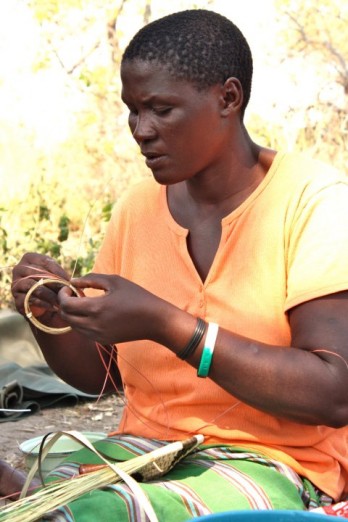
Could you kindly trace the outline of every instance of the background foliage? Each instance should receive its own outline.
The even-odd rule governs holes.
[[[161,15],[150,0],[14,0],[13,21],[18,24],[21,16],[30,21],[32,45],[26,47],[18,35],[21,57],[26,58],[19,69],[14,67],[15,57],[2,49],[8,65],[0,69],[0,99],[6,110],[0,120],[0,296],[0,308],[12,307],[10,291],[11,268],[26,251],[38,251],[55,257],[70,273],[83,274],[90,270],[114,203],[127,186],[148,174],[128,132],[126,115],[120,101],[119,63],[123,48],[128,38],[142,25]],[[267,58],[271,67],[284,72],[284,76],[292,81],[292,89],[277,97],[260,112],[250,111],[247,116],[247,127],[258,142],[271,147],[304,150],[345,171],[348,158],[347,136],[348,130],[348,44],[345,34],[348,21],[348,8],[346,0],[275,0],[272,42]],[[38,84],[56,93],[56,105],[34,102]],[[215,8],[215,1],[202,2],[176,2],[176,10],[193,7]],[[32,104],[20,104],[23,90],[33,93]],[[269,77],[270,88],[279,89]]]

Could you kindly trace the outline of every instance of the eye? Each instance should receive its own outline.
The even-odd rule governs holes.
[[[168,106],[154,106],[156,107],[152,107],[152,112],[157,115],[162,116],[168,115],[172,110],[172,107]]]
[[[133,107],[128,107],[129,111],[129,116],[136,116],[138,113],[138,111]]]
[[[131,129],[132,129],[136,126],[137,118],[137,112],[135,111],[129,110],[128,117],[128,124]]]
[[[129,112],[128,113],[128,121],[129,125],[131,125],[133,121],[134,123],[135,117],[136,119],[138,115],[138,111],[133,107],[128,107]]]

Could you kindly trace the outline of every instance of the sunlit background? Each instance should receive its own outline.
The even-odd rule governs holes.
[[[225,15],[237,24],[248,39],[253,53],[255,69],[252,96],[246,119],[247,128],[257,142],[278,149],[301,149],[346,171],[348,155],[347,139],[348,75],[348,45],[346,35],[348,23],[348,0],[212,0],[191,2],[184,0],[0,0],[0,269],[0,308],[11,306],[9,291],[9,270],[4,268],[13,265],[26,250],[36,250],[55,256],[70,270],[78,260],[77,271],[82,273],[90,268],[113,204],[128,185],[148,174],[127,129],[126,115],[119,98],[119,61],[125,46],[133,34],[146,23],[169,13],[188,8],[208,8]]]

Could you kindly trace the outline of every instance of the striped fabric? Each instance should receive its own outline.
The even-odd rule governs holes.
[[[141,484],[154,509],[159,522],[185,522],[196,517],[213,513],[234,510],[266,510],[279,509],[304,510],[330,504],[332,500],[316,490],[308,480],[302,478],[287,466],[255,452],[249,452],[244,449],[230,446],[201,446],[193,453],[177,464],[174,469],[158,480]],[[141,504],[126,484],[113,484],[102,490],[97,490],[82,496],[77,500],[46,516],[44,520],[58,522],[99,522],[115,520],[119,522],[145,522],[149,521]],[[151,451],[167,443],[163,441],[153,440],[124,435],[107,438],[94,444],[99,451],[110,460],[121,462]],[[99,463],[99,458],[86,449],[82,449],[52,472],[48,480],[68,479],[78,474],[80,463]]]

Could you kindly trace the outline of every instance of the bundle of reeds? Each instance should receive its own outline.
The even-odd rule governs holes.
[[[202,435],[197,435],[187,440],[170,443],[149,453],[134,458],[116,465],[108,461],[94,449],[87,440],[75,432],[58,432],[42,449],[42,454],[34,465],[29,474],[26,486],[23,489],[20,499],[0,508],[0,522],[34,522],[41,519],[44,515],[76,499],[87,492],[119,482],[125,482],[140,501],[151,522],[158,522],[151,504],[136,480],[144,481],[151,480],[163,475],[173,468],[178,462],[197,447],[204,440]],[[39,461],[48,453],[51,446],[61,435],[67,435],[77,440],[97,454],[101,458],[105,465],[99,466],[96,470],[81,474],[70,479],[50,483],[30,496],[26,496],[28,484],[39,465]]]

